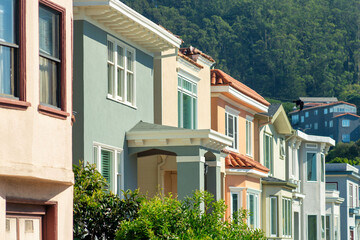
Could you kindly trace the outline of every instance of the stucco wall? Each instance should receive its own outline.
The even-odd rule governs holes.
[[[74,101],[75,111],[85,119],[73,128],[83,128],[83,141],[81,135],[74,137],[74,142],[84,142],[84,151],[82,156],[81,150],[76,157],[83,159],[87,162],[93,163],[93,143],[96,142],[123,149],[124,163],[124,179],[125,189],[134,189],[137,187],[136,158],[132,156],[128,156],[127,144],[125,140],[125,133],[141,120],[152,123],[154,120],[153,56],[136,48],[128,42],[122,41],[122,36],[116,36],[109,34],[102,29],[86,21],[78,20],[74,22],[75,32],[83,32],[83,37],[76,38],[83,42],[82,43],[83,49],[75,49],[75,55],[83,53],[83,62],[79,69],[73,69],[76,71],[82,71],[74,81],[83,81],[83,99],[76,94],[77,89],[75,89],[74,96]],[[135,49],[135,75],[136,107],[131,107],[107,98],[107,36],[111,36],[131,47]],[[74,148],[82,148],[81,144],[74,143]],[[81,131],[74,130],[79,134]],[[74,156],[74,161],[77,161]],[[81,105],[82,100],[84,104]]]

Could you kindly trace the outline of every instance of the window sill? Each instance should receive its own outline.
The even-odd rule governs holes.
[[[70,114],[61,110],[58,110],[54,108],[42,105],[39,105],[38,108],[39,113],[52,117],[64,120],[69,116],[70,116]]]
[[[132,105],[131,104],[131,103],[121,101],[117,99],[112,97],[113,96],[108,95],[107,98],[108,99],[115,102],[119,103],[132,108],[136,110],[137,110],[137,107]]]
[[[31,104],[29,102],[21,101],[17,99],[8,98],[4,97],[0,97],[0,107],[3,108],[13,109],[20,110],[26,110]]]
[[[233,152],[238,153],[239,153],[239,150],[237,149],[233,149],[235,148],[229,147],[227,145],[226,149]]]

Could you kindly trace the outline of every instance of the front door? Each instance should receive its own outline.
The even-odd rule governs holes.
[[[42,221],[41,216],[34,216],[8,215],[6,218],[6,231],[5,235],[7,240],[41,240],[41,226],[42,224],[41,219]]]

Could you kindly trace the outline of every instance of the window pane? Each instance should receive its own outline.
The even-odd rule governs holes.
[[[189,95],[183,94],[182,93],[183,97],[183,107],[182,105],[183,113],[183,128],[191,129],[192,119],[191,120],[192,112],[191,106],[192,104],[192,99]]]
[[[315,181],[317,180],[316,171],[316,154],[314,153],[307,153],[307,180],[310,181]]]
[[[117,95],[120,97],[124,96],[123,95],[124,77],[124,70],[120,68],[118,68],[117,71]]]
[[[54,11],[50,10],[45,7],[40,6],[39,11],[39,39],[40,51],[49,55],[53,57],[58,58],[59,56],[59,14],[55,13]]]
[[[234,119],[232,115],[228,114],[228,136],[230,137],[234,137]]]
[[[232,193],[232,214],[239,210],[238,205],[238,194],[236,193]]]
[[[183,89],[185,89],[191,92],[192,92],[192,85],[189,81],[183,80]]]
[[[315,215],[309,215],[308,218],[308,238],[306,239],[311,240],[317,240],[317,218],[316,220],[317,216]]]
[[[17,63],[16,49],[3,46],[0,46],[0,95],[4,94],[5,95],[17,96],[17,83],[16,79],[17,79],[16,73]]]
[[[272,236],[277,234],[277,198],[275,197],[271,197],[270,200],[270,228]]]
[[[113,50],[113,43],[110,41],[108,41],[108,61],[112,62],[112,63],[114,62],[114,58],[113,53],[114,55]]]
[[[59,96],[60,98],[59,89],[60,91],[59,85],[58,78],[59,80],[58,73],[58,64],[55,62],[42,57],[40,57],[40,102],[55,106],[60,107]]]
[[[238,118],[236,117],[234,117],[234,137],[233,146],[231,146],[235,149],[238,149],[238,141],[237,130],[238,132],[237,128]]]
[[[17,234],[17,219],[15,218],[6,218],[6,230],[5,235],[6,239],[11,240],[16,240],[18,239]]]
[[[127,52],[127,69],[131,71],[133,71],[133,56],[132,52],[128,51]]]
[[[252,228],[254,228],[255,220],[255,203],[254,196],[253,194],[249,194],[249,199],[248,197],[249,204],[249,208],[248,210],[250,211],[249,222],[249,226]]]
[[[182,127],[182,109],[183,111],[182,106],[182,94],[179,90],[178,92],[178,127]]]
[[[120,195],[121,193],[121,183],[122,185],[121,178],[122,169],[121,166],[121,153],[118,152],[117,155],[117,194]]]
[[[195,129],[196,129],[197,125],[197,99],[195,98],[193,98],[193,123],[192,128]]]
[[[12,43],[16,43],[15,36],[16,36],[15,31],[16,31],[15,26],[15,8],[16,8],[15,4],[15,0],[7,0],[5,1],[0,1],[0,40],[6,42]]]
[[[124,49],[122,47],[118,46],[117,49],[117,65],[123,67],[124,65]]]
[[[330,221],[330,216],[326,216],[326,240],[330,240],[330,232],[331,234],[330,228],[331,230]]]
[[[114,75],[114,66],[112,64],[108,63],[108,94],[113,95],[113,91]]]
[[[133,74],[128,72],[127,75],[127,101],[131,103],[133,103],[133,96],[134,98],[133,94],[134,90],[133,91],[134,87]]]

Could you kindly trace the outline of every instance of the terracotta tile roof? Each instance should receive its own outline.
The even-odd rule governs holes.
[[[306,110],[318,108],[322,107],[333,106],[331,105],[345,104],[356,107],[356,105],[346,102],[342,101],[337,101],[339,102],[334,102],[326,104],[324,104],[326,103],[322,104],[316,106],[304,108],[302,111],[306,111]],[[298,112],[301,110],[296,110],[291,112],[288,114],[296,113],[294,112]]]
[[[199,68],[201,68],[202,70],[203,66],[199,64],[190,58],[183,54],[179,51],[178,53],[178,57],[179,56],[187,61],[191,63]]]
[[[211,72],[211,85],[215,86],[218,85],[227,85],[231,86],[242,93],[250,97],[267,106],[270,106],[270,103],[267,101],[259,94],[255,91],[239,81],[222,71],[218,69],[212,69]]]
[[[180,48],[179,51],[185,55],[189,57],[195,61],[197,61],[198,55],[200,55],[208,60],[212,62],[216,62],[215,61],[211,56],[205,54],[201,51],[198,49],[191,46],[187,48]]]
[[[341,114],[334,117],[335,118],[347,115],[349,115],[360,118],[360,116],[356,115],[357,114],[347,113],[343,113],[345,114]]]
[[[228,154],[225,159],[225,164],[226,168],[233,168],[248,169],[252,169],[254,168],[259,171],[266,173],[268,173],[270,170],[258,162],[242,154],[226,150],[223,150],[223,152]]]

